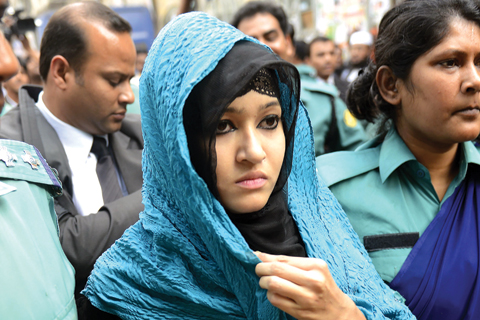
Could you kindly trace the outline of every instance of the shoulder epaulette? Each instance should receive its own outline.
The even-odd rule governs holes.
[[[40,153],[35,147],[24,142],[4,139],[0,139],[0,178],[20,180],[24,180],[29,182],[41,184],[49,187],[52,195],[57,196],[62,194],[62,186],[54,169],[50,168],[46,161]]]
[[[378,147],[354,151],[346,151],[336,152],[320,156],[316,158],[318,176],[325,182],[328,187],[344,180],[354,177],[372,170],[379,167],[379,158],[380,146],[376,146]]]
[[[338,91],[335,87],[330,85],[312,81],[305,81],[301,82],[301,88],[306,90],[309,91],[320,93],[334,97],[338,97]]]

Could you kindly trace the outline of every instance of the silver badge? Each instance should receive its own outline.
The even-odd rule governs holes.
[[[0,146],[0,161],[3,161],[7,167],[10,167],[15,166],[14,161],[17,161],[17,159],[16,155],[13,154],[8,151],[6,147],[2,146]]]
[[[38,170],[38,167],[40,164],[39,160],[35,159],[31,154],[29,151],[24,150],[25,155],[22,155],[22,159],[24,162],[29,163],[34,170]]]

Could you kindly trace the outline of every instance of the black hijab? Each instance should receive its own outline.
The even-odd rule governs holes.
[[[219,199],[216,176],[216,157],[215,146],[217,126],[226,109],[232,101],[252,90],[275,97],[279,100],[282,110],[282,120],[286,144],[284,159],[280,173],[271,195],[265,207],[258,211],[244,214],[234,214],[225,209],[231,220],[240,231],[251,249],[273,254],[281,254],[295,256],[306,256],[304,245],[294,221],[288,209],[286,184],[291,168],[296,117],[298,111],[300,83],[298,71],[293,65],[279,58],[261,45],[250,41],[239,41],[218,64],[213,71],[194,87],[187,100],[183,112],[184,124],[192,164],[199,175],[203,179],[214,196]]]

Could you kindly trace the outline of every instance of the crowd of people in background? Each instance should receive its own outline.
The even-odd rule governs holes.
[[[0,32],[0,83],[0,248],[5,258],[0,267],[0,319],[423,319],[473,320],[480,317],[480,236],[480,144],[476,142],[480,133],[480,4],[473,0],[406,0],[390,9],[381,20],[376,37],[366,30],[354,30],[345,49],[322,33],[310,39],[296,39],[294,29],[281,5],[270,1],[248,1],[228,23],[201,12],[189,12],[191,1],[181,0],[179,15],[162,29],[151,48],[132,40],[132,27],[125,19],[103,4],[92,1],[72,3],[54,12],[45,29],[37,52],[24,34],[14,34],[8,39]],[[14,54],[10,41],[21,43],[21,55]],[[1,17],[9,0],[0,0]]]

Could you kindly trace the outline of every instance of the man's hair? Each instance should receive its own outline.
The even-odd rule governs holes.
[[[314,38],[310,41],[310,42],[308,46],[308,55],[310,58],[311,54],[311,49],[312,45],[316,42],[330,42],[334,43],[333,40],[324,36],[318,36]]]
[[[305,61],[306,57],[310,56],[309,55],[309,46],[305,41],[301,40],[296,40],[295,42],[294,40],[295,53],[295,57],[301,60],[301,61]]]
[[[281,6],[272,2],[258,1],[253,1],[246,4],[237,11],[231,23],[236,29],[242,20],[253,16],[259,13],[268,13],[272,15],[276,18],[279,23],[280,27],[283,32],[285,36],[289,35],[289,25],[286,14]]]
[[[69,63],[75,72],[80,72],[83,64],[88,59],[87,47],[88,41],[82,24],[93,22],[99,23],[110,31],[120,33],[130,33],[132,29],[128,22],[111,9],[104,5],[97,2],[84,2],[66,6],[55,13],[51,18],[44,31],[40,48],[40,61],[39,65],[40,73],[44,81],[46,81],[52,58],[57,55],[63,56]]]

